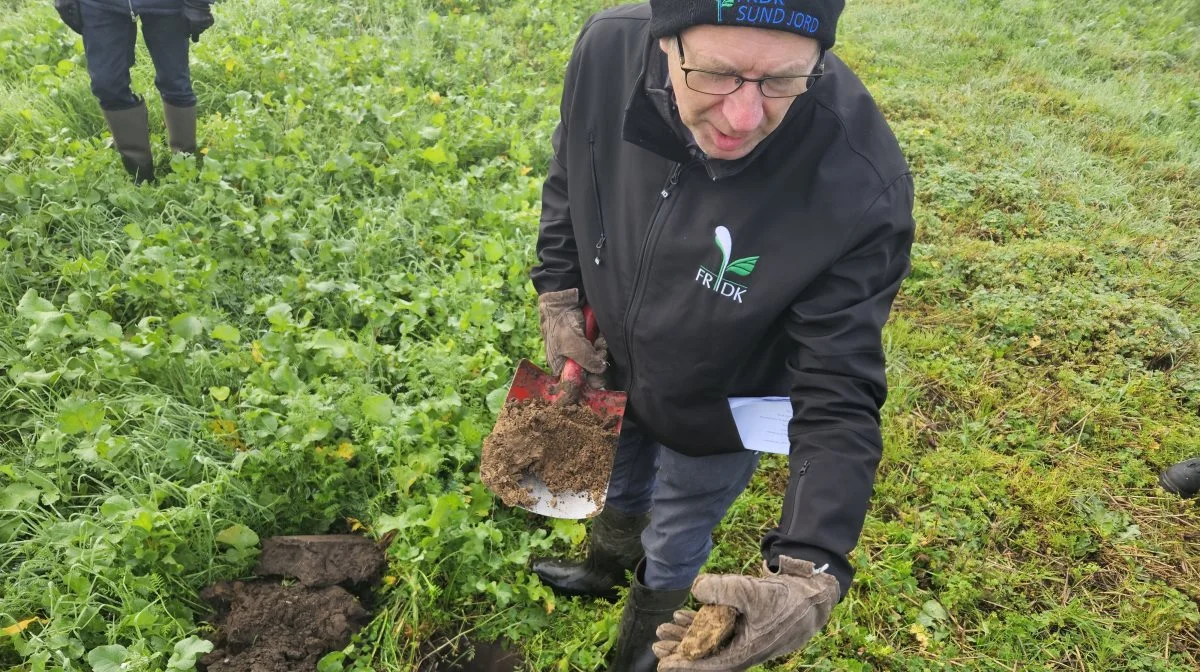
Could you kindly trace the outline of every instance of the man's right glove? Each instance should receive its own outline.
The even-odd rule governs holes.
[[[198,43],[200,35],[214,24],[214,19],[209,1],[204,0],[184,0],[184,16],[189,25],[189,32],[193,43]]]
[[[79,4],[79,0],[54,0],[54,6],[64,24],[68,26],[71,30],[81,35],[83,32],[83,24]]]
[[[547,361],[555,377],[561,376],[567,358],[573,359],[589,374],[595,374],[587,376],[589,385],[594,387],[601,383],[600,375],[607,370],[607,349],[603,337],[598,337],[594,344],[587,339],[585,333],[585,319],[580,305],[578,289],[571,289],[546,293],[539,295],[538,302],[541,331],[546,349]]]

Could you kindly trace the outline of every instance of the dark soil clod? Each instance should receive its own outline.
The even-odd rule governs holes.
[[[216,585],[205,591],[205,597],[214,601],[219,613],[213,624],[219,627],[214,649],[199,661],[201,670],[209,672],[290,672],[316,669],[317,661],[328,652],[345,647],[354,633],[369,621],[369,615],[356,598],[342,587],[330,586],[320,588],[272,583],[236,582]]]
[[[309,587],[322,587],[336,585],[374,584],[380,580],[386,563],[384,554],[376,543],[364,537],[349,535],[307,535],[273,537],[264,542],[256,572],[260,576],[276,576],[292,578]]]

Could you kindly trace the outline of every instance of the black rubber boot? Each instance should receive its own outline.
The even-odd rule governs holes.
[[[626,572],[633,570],[644,554],[640,535],[649,521],[649,514],[631,517],[607,507],[594,518],[590,535],[588,556],[582,560],[558,558],[541,558],[533,560],[532,569],[556,594],[598,597],[614,601],[617,597],[617,587],[627,585]]]
[[[124,167],[137,183],[154,180],[154,170],[149,131],[147,111],[145,103],[141,102],[138,106],[124,110],[110,111],[104,109],[103,113]]]
[[[609,672],[656,672],[658,661],[651,647],[657,639],[656,631],[659,626],[672,620],[673,613],[683,606],[690,593],[690,588],[663,591],[648,589],[642,582],[642,567],[640,563],[634,576],[620,624],[619,636]]]
[[[196,128],[197,119],[195,106],[187,107],[177,107],[163,101],[164,119],[168,136],[169,146],[173,152],[195,154],[197,149]]]
[[[1177,463],[1161,473],[1159,479],[1160,484],[1168,491],[1184,498],[1191,498],[1200,493],[1200,456]]]

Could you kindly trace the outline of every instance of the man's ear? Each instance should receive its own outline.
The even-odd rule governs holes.
[[[671,36],[664,36],[659,38],[658,42],[661,50],[666,54],[669,55],[671,54],[671,45],[674,40]]]

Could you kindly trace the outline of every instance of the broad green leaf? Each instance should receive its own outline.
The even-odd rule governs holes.
[[[142,509],[138,513],[131,521],[131,524],[148,532],[153,531],[154,525],[154,517],[152,512],[148,510]]]
[[[238,329],[225,323],[214,326],[210,333],[213,338],[228,343],[237,343],[240,339],[240,333]]]
[[[4,183],[6,189],[12,194],[19,197],[27,197],[29,194],[25,177],[23,175],[12,173],[5,178]]]
[[[35,487],[29,484],[20,482],[10,484],[0,491],[0,509],[15,509],[24,504],[36,504],[40,495],[40,491]]]
[[[948,614],[942,605],[935,600],[928,600],[923,604],[921,613],[918,615],[917,622],[927,627],[932,627],[938,622],[948,620]]]
[[[122,666],[128,656],[128,652],[125,647],[118,645],[108,645],[92,649],[87,656],[88,663],[92,666],[94,672],[124,672]]]
[[[188,339],[193,339],[199,337],[203,332],[203,321],[199,318],[189,313],[183,313],[172,319],[169,323],[170,328],[177,334],[182,337]]]
[[[322,440],[328,436],[331,431],[333,426],[330,421],[322,419],[318,419],[311,422],[308,427],[307,431],[301,441],[303,443],[309,443]]]
[[[113,343],[119,343],[122,337],[121,327],[111,320],[111,316],[107,313],[103,311],[92,311],[88,317],[88,332],[95,340]]]
[[[209,395],[216,401],[221,402],[229,398],[231,391],[229,387],[225,386],[209,386]]]
[[[216,535],[215,540],[217,543],[226,545],[241,549],[245,549],[255,547],[259,542],[259,537],[252,529],[240,524],[236,524],[223,530]]]
[[[291,312],[292,308],[289,304],[281,302],[273,305],[266,310],[266,316],[272,325],[281,327],[290,324],[291,320]]]
[[[175,438],[167,441],[164,447],[164,453],[172,460],[176,462],[184,462],[188,460],[192,457],[192,445],[190,441],[180,438]]]
[[[500,413],[507,398],[509,390],[507,386],[494,389],[486,395],[486,402],[489,410],[496,415]]]
[[[394,403],[391,398],[385,395],[371,395],[365,399],[362,405],[362,410],[364,417],[373,422],[379,424],[385,424],[391,420],[394,409]]]
[[[759,258],[757,255],[752,257],[747,257],[736,260],[730,263],[726,270],[730,273],[740,276],[749,276],[753,271]]]
[[[343,663],[345,656],[344,652],[340,651],[333,651],[320,659],[317,664],[316,668],[316,672],[340,672],[345,668]]]
[[[100,508],[101,514],[106,518],[113,519],[133,509],[133,504],[125,497],[118,495],[113,495],[106,499]]]
[[[494,240],[488,239],[483,244],[484,254],[487,261],[491,263],[495,263],[503,258],[505,250],[502,244]]]
[[[421,157],[432,164],[442,164],[448,162],[448,156],[440,143],[427,148],[421,152]]]
[[[214,647],[213,643],[195,636],[191,636],[177,643],[167,665],[167,670],[191,670],[195,668],[196,659],[201,655],[211,652]]]
[[[95,431],[105,421],[105,406],[99,402],[86,402],[76,399],[69,399],[63,402],[58,421],[60,430],[67,434],[89,433]]]

